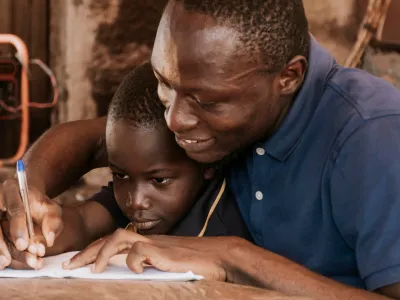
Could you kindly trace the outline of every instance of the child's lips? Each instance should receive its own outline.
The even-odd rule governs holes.
[[[157,220],[140,220],[132,221],[132,223],[138,231],[139,230],[148,230],[152,229],[158,225],[161,221],[161,219]]]

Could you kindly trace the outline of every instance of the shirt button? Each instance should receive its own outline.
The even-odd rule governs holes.
[[[257,199],[258,200],[262,200],[263,199],[263,195],[262,192],[258,191],[255,193],[256,200]]]
[[[260,155],[264,155],[265,154],[265,150],[262,148],[257,148],[256,151],[257,154]]]

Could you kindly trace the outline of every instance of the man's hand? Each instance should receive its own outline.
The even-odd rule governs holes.
[[[2,233],[0,236],[0,264],[7,266],[11,264],[11,259],[12,255],[16,259],[23,257],[16,252],[23,252],[27,250],[32,254],[36,256],[44,256],[45,252],[45,247],[51,247],[54,243],[56,237],[62,231],[63,225],[61,216],[62,214],[62,209],[57,203],[51,200],[34,187],[29,187],[29,200],[32,218],[35,225],[35,239],[32,241],[29,240],[24,206],[20,196],[18,183],[16,179],[11,179],[4,182],[0,187],[0,202],[1,218],[7,218],[7,223],[2,222]],[[3,235],[8,235],[8,239],[15,246],[15,250],[11,254]],[[7,224],[7,228],[3,227]],[[36,266],[30,266],[35,268]]]
[[[16,249],[14,245],[10,240],[9,225],[7,220],[2,220],[0,230],[4,232],[3,238],[3,242],[7,248],[10,255],[8,259],[9,259],[7,263],[0,266],[1,271],[7,267],[14,269],[39,269],[43,267],[43,261],[40,253],[36,254],[33,254],[28,251],[20,251]],[[35,231],[40,235],[39,231],[41,231],[39,227],[35,226]],[[41,241],[37,240],[37,244]],[[44,247],[41,243],[40,245],[44,248]]]
[[[134,272],[139,273],[143,272],[143,264],[149,264],[162,271],[177,272],[182,272],[193,271],[194,273],[202,275],[208,279],[213,280],[226,281],[226,272],[223,266],[223,256],[227,254],[229,249],[235,242],[239,238],[225,237],[204,237],[200,238],[194,237],[152,236],[145,237],[139,234],[130,231],[119,229],[107,239],[96,242],[80,253],[71,260],[70,267],[73,261],[73,269],[91,263],[95,263],[93,272],[103,272],[109,259],[115,255],[129,249],[127,260],[128,267]]]

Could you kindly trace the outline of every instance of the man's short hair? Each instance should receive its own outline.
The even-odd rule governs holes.
[[[288,63],[291,59],[297,55],[308,56],[309,40],[308,24],[302,0],[174,0],[182,3],[187,11],[201,13],[211,16],[220,24],[230,26],[239,32],[242,49],[238,49],[240,54],[240,50],[255,57],[260,58],[262,62],[268,71],[278,71]]]
[[[165,108],[162,104],[157,94],[157,88],[158,82],[154,74],[150,63],[147,62],[132,71],[125,77],[114,95],[109,107],[108,115],[108,119],[114,121],[123,120],[129,122],[130,125],[137,127],[156,127],[161,121],[164,122],[164,114]]]

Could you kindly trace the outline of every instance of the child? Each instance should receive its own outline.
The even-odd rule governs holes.
[[[109,108],[106,131],[106,141],[109,163],[113,176],[113,182],[80,206],[69,208],[65,207],[63,212],[64,230],[56,240],[53,248],[48,249],[46,256],[62,252],[82,249],[95,239],[110,234],[117,228],[124,228],[130,223],[142,235],[153,234],[187,236],[237,236],[252,240],[238,210],[235,201],[226,187],[224,178],[219,174],[214,174],[212,180],[204,179],[212,173],[203,166],[187,157],[185,151],[178,146],[171,131],[167,128],[164,116],[164,108],[157,96],[157,81],[148,62],[132,72],[124,79],[114,96]]]

